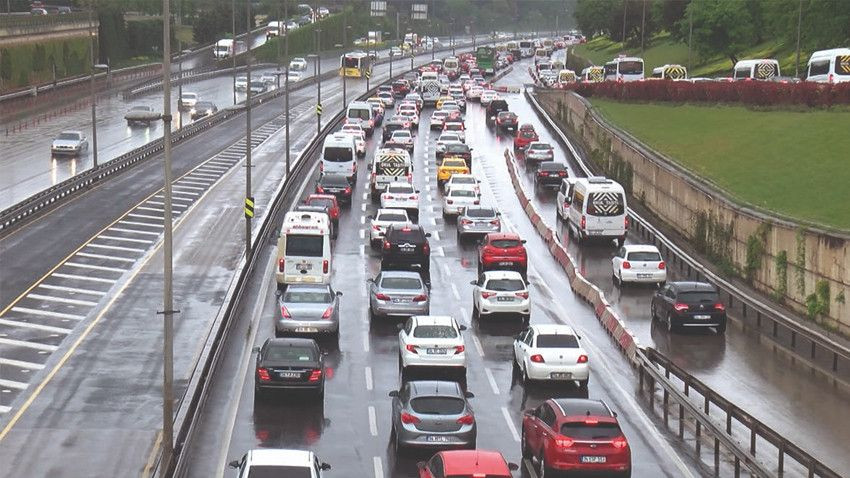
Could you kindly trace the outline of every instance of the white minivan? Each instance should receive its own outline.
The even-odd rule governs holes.
[[[355,137],[349,133],[337,132],[326,137],[323,145],[320,166],[320,172],[325,173],[338,174],[345,175],[352,184],[356,181],[357,173],[356,151],[357,149]]]
[[[836,49],[817,51],[812,54],[808,62],[806,81],[826,83],[839,83],[850,82],[850,48],[836,48]]]
[[[772,78],[780,76],[780,71],[779,62],[774,59],[751,59],[738,61],[733,68],[733,78],[735,81],[750,80],[769,80]]]
[[[625,192],[622,186],[613,180],[602,177],[578,178],[572,182],[568,182],[570,191],[566,201],[569,205],[566,216],[568,233],[574,236],[579,243],[584,242],[589,239],[616,240],[619,248],[624,244],[629,224]]]
[[[346,112],[345,121],[346,124],[359,124],[369,137],[373,134],[375,125],[375,118],[372,105],[364,101],[352,101],[349,105]]]
[[[331,260],[330,223],[328,215],[320,212],[290,211],[285,215],[278,241],[277,262],[275,269],[275,277],[279,289],[283,290],[288,284],[330,284],[331,270]]]

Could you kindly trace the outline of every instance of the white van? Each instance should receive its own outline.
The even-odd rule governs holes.
[[[222,39],[217,41],[213,49],[213,54],[216,59],[221,59],[228,58],[234,55],[234,51],[235,43],[233,39]]]
[[[605,64],[604,69],[604,80],[609,81],[627,82],[634,81],[639,81],[644,79],[644,62],[642,58],[634,57],[619,57]]]
[[[675,64],[666,64],[662,66],[654,68],[652,74],[652,78],[659,79],[682,80],[687,79],[687,68],[681,65]]]
[[[345,124],[359,124],[369,137],[373,134],[375,125],[375,119],[372,106],[368,102],[362,101],[354,101],[349,104],[346,113]]]
[[[828,83],[839,83],[850,82],[850,48],[839,48],[835,49],[817,51],[812,54],[808,62],[806,81]]]
[[[540,61],[544,61],[544,60],[548,61],[549,57],[549,55],[545,48],[537,48],[535,49],[534,58],[534,62],[536,63]]]
[[[621,185],[610,179],[602,177],[577,178],[574,182],[569,182],[569,196],[565,201],[569,203],[567,218],[568,233],[574,235],[579,243],[592,239],[616,240],[619,248],[624,244],[628,228],[627,206],[625,192]]]
[[[283,34],[284,26],[285,22],[279,21],[269,21],[266,27],[266,35],[267,39],[280,36]]]
[[[738,61],[733,68],[733,78],[735,81],[750,80],[768,80],[774,77],[780,76],[780,69],[778,61],[774,59],[752,59]]]
[[[356,180],[357,173],[356,150],[357,148],[354,136],[350,134],[341,132],[337,132],[326,137],[323,144],[320,166],[321,173],[328,173],[345,175],[353,185]]]
[[[285,214],[278,241],[277,264],[275,271],[275,276],[278,288],[282,290],[286,285],[303,283],[318,284],[326,284],[330,282],[331,268],[330,222],[327,214],[319,212],[292,211]]]
[[[586,82],[600,82],[604,81],[604,68],[600,66],[592,66],[584,68],[581,72],[581,81]]]
[[[396,182],[405,182],[412,183],[412,171],[413,169],[410,154],[405,149],[395,148],[380,148],[375,153],[370,168],[370,185],[371,199],[377,202],[389,183]]]

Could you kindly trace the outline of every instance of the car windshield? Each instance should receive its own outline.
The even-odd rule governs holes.
[[[80,139],[80,135],[76,133],[60,133],[57,139],[62,140],[78,140]]]
[[[464,129],[462,124],[456,123],[449,123],[445,125],[445,129],[447,130],[454,131],[460,131]]]
[[[476,197],[475,191],[466,189],[460,189],[452,188],[450,192],[449,196],[454,197]]]
[[[454,327],[446,325],[419,325],[413,329],[413,337],[420,338],[429,338],[433,339],[440,338],[457,338],[457,332]]]
[[[681,301],[692,303],[698,303],[702,302],[709,303],[715,303],[719,302],[719,298],[717,292],[707,291],[691,291],[689,292],[680,292],[677,298]]]
[[[512,248],[521,246],[521,241],[514,239],[497,239],[499,240],[494,240],[489,243],[494,247],[504,249],[507,248]]]
[[[612,439],[621,436],[622,433],[618,425],[610,423],[587,424],[583,422],[578,423],[566,423],[561,426],[561,434],[571,438],[589,440],[597,440]]]
[[[421,290],[422,287],[420,279],[412,277],[384,277],[381,282],[381,287],[385,289],[417,290]]]
[[[313,476],[310,468],[303,466],[277,465],[266,465],[260,466],[256,465],[252,465],[246,478],[310,478]]]
[[[387,192],[392,193],[396,193],[411,194],[415,192],[413,186],[407,185],[391,185],[387,187]]]
[[[443,142],[457,142],[459,141],[459,137],[455,134],[443,134],[445,135],[441,135],[438,141]]]
[[[465,215],[472,218],[488,218],[495,217],[495,212],[493,209],[485,208],[474,208],[472,209],[467,209]]]
[[[397,132],[393,132],[392,137],[394,139],[410,139],[411,135],[409,131],[395,131]]]
[[[396,213],[383,213],[378,215],[375,221],[384,222],[405,222],[409,220],[404,214]]]
[[[349,186],[349,183],[346,177],[342,175],[330,174],[328,175],[324,175],[320,180],[320,184],[324,186],[336,187],[340,187]]]
[[[455,185],[462,184],[476,184],[477,180],[473,177],[469,176],[460,176],[454,175],[450,180],[451,184]]]
[[[490,279],[487,283],[485,288],[488,290],[499,291],[515,291],[524,290],[525,287],[521,279]]]
[[[627,256],[628,260],[637,261],[641,261],[656,262],[661,260],[660,254],[658,252],[644,251],[629,252]]]
[[[573,335],[561,334],[542,334],[537,336],[536,346],[539,348],[578,348],[578,343],[577,338]]]
[[[326,290],[325,291],[319,290],[301,290],[290,288],[283,294],[283,301],[290,303],[328,303],[332,301],[332,296],[330,292]]]
[[[620,74],[628,75],[639,74],[643,74],[643,63],[639,61],[621,61],[618,68]]]
[[[310,235],[288,234],[286,237],[285,256],[312,257],[322,257],[324,250],[324,240],[323,236],[317,235]]]
[[[462,413],[465,407],[465,403],[463,399],[452,397],[419,397],[411,400],[410,405],[411,409],[418,414],[433,415],[456,415]]]
[[[269,347],[265,354],[264,359],[271,361],[313,362],[317,360],[317,352],[313,347],[301,346],[291,346],[287,344],[277,344]]]

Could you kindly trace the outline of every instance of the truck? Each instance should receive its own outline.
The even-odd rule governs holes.
[[[231,39],[222,39],[217,41],[213,49],[214,58],[219,59],[229,58],[240,53],[245,50],[245,44],[243,41]]]
[[[479,46],[476,50],[476,62],[478,67],[484,75],[490,74],[494,74],[495,70],[494,66],[495,62],[495,49],[490,46]]]

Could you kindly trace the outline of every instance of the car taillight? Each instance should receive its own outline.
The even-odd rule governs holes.
[[[271,380],[270,375],[268,369],[260,367],[258,368],[257,369],[257,374],[258,378],[262,381],[269,381]]]
[[[414,297],[413,297],[412,301],[415,302],[421,302],[427,300],[427,296],[423,294],[421,294]]]
[[[415,345],[409,344],[407,344],[405,348],[406,348],[407,351],[416,354],[418,354],[418,352]]]
[[[379,293],[375,295],[375,298],[378,300],[386,301],[390,300],[390,297],[388,295],[381,293]]]
[[[537,175],[539,177],[547,176],[548,174],[547,172],[543,171],[539,171]]]
[[[621,436],[616,438],[612,441],[612,446],[615,448],[619,449],[623,449],[627,447],[628,445],[626,438]]]
[[[426,242],[423,246],[423,253],[425,254],[429,254],[430,252],[430,247],[429,243]]]
[[[329,272],[329,261],[327,260],[323,260],[322,269],[323,269],[323,273],[326,274]]]
[[[470,414],[463,416],[456,420],[458,424],[468,425],[472,425],[474,422],[474,416]]]
[[[678,303],[674,304],[674,309],[679,312],[688,310],[689,308],[688,304],[681,303]]]
[[[554,439],[556,446],[563,448],[570,448],[574,444],[574,440],[567,437],[561,436],[556,436],[558,437]]]
[[[494,226],[500,226],[500,221],[497,219],[490,221],[490,224]]]
[[[394,196],[393,196],[389,194],[384,194],[383,197],[385,199],[394,199]]]
[[[628,217],[626,216],[624,219],[624,227],[625,229],[629,229],[630,225],[630,221]]]
[[[535,363],[543,363],[545,362],[543,356],[539,354],[535,354],[530,357],[530,360]]]
[[[451,205],[453,204],[453,200],[449,199],[446,200],[447,204]]]
[[[523,299],[527,299],[529,295],[530,294],[526,291],[522,291],[524,292],[518,292],[514,294],[519,298]]]
[[[725,311],[725,306],[723,303],[719,303],[714,304],[714,309],[720,311]]]
[[[481,293],[481,295],[483,299],[487,299],[496,295],[496,293],[494,292],[487,292],[485,291]]]
[[[283,318],[291,318],[291,315],[287,308],[285,306],[281,306],[281,314]]]
[[[457,345],[459,346],[455,346],[455,354],[457,354],[464,353],[465,349],[465,346],[463,345]]]
[[[622,268],[625,269],[630,269],[631,267],[630,263],[628,261],[624,261],[622,264]]]
[[[560,177],[565,177],[567,176],[567,172],[565,171],[561,171],[558,173]]]
[[[416,195],[412,195],[407,198],[410,200],[416,200],[419,198]]]
[[[285,263],[283,258],[282,258],[278,260],[278,267],[280,273],[284,272]]]
[[[324,312],[322,316],[323,319],[330,319],[333,312],[333,306],[329,306]]]
[[[322,186],[321,185],[317,185],[316,188],[316,192],[321,194],[325,192]]]
[[[664,261],[660,261],[662,262],[659,262],[658,267],[659,270],[662,270],[666,269],[666,265]]]
[[[580,221],[580,228],[582,229],[586,229],[586,217],[583,215],[582,214]]]
[[[316,370],[312,370],[309,379],[310,382],[314,382],[319,381],[322,375],[322,370],[320,369],[314,369]]]
[[[412,424],[419,423],[420,419],[417,417],[406,412],[402,412],[400,416],[402,423],[407,424]]]
[[[389,250],[391,247],[390,243],[388,241],[384,241],[383,245],[383,249],[385,250]]]
[[[474,222],[468,219],[463,219],[460,221],[461,225],[469,225],[473,223]]]
[[[378,225],[372,225],[372,229],[376,231],[380,231],[380,226]]]
[[[579,356],[577,360],[577,363],[587,363],[588,361],[588,356],[583,354]]]
[[[831,72],[828,76],[828,83],[832,83],[834,82],[834,78],[832,73]]]
[[[349,186],[347,186],[344,191],[345,194],[351,194],[352,190],[353,189]]]

